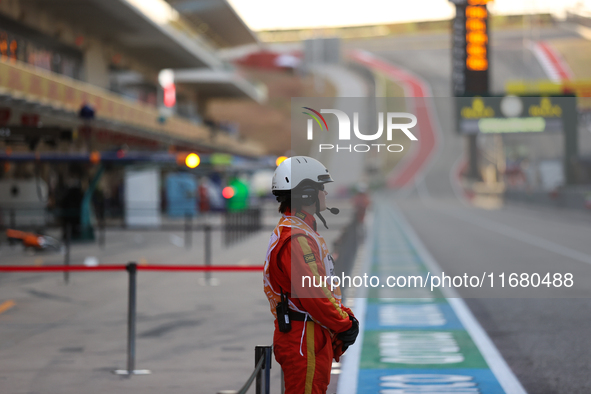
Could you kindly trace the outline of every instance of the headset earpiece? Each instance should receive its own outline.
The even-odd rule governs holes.
[[[292,199],[297,201],[303,206],[308,206],[312,205],[317,202],[318,193],[318,189],[312,186],[308,185],[303,187],[296,190],[292,191]]]
[[[303,189],[301,193],[301,197],[302,205],[307,206],[314,204],[316,202],[317,194],[318,193],[317,189],[309,187],[307,187]]]

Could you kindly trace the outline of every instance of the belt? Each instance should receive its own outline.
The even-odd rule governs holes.
[[[303,321],[310,320],[311,322],[311,318],[309,316],[306,320],[306,314],[304,313],[298,312],[290,309],[289,312],[289,316],[291,321]]]

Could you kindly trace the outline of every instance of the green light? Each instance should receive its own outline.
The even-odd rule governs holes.
[[[232,155],[227,154],[215,153],[210,156],[210,163],[214,165],[229,165],[231,164],[233,159]]]
[[[478,127],[481,133],[511,133],[534,132],[543,132],[546,127],[546,122],[544,118],[540,117],[530,117],[526,118],[483,118],[478,121]]]

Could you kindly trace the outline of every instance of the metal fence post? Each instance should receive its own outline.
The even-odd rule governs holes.
[[[213,229],[210,223],[206,223],[203,225],[204,237],[204,263],[205,267],[211,267],[212,263],[212,255],[213,251],[212,246],[212,231]],[[199,279],[199,281],[202,285],[211,286],[215,286],[219,285],[219,281],[217,278],[213,278],[210,270],[204,270],[204,277]]]
[[[272,351],[272,347],[270,346],[266,346],[265,349],[265,394],[270,394],[270,373],[271,365],[272,357],[271,359]]]
[[[127,266],[127,270],[129,274],[128,304],[128,346],[127,351],[128,355],[127,364],[127,368],[128,376],[131,376],[135,368],[135,352],[136,310],[137,278],[137,267],[136,263],[129,263]]]
[[[243,232],[242,226],[244,218],[244,216],[243,212],[239,211],[237,212],[236,213],[236,235],[235,242],[238,242],[242,240]]]
[[[143,375],[152,373],[148,370],[135,370],[135,347],[136,325],[136,305],[137,283],[137,263],[131,262],[127,264],[126,270],[127,270],[129,274],[128,305],[128,311],[127,360],[127,369],[121,370],[115,370],[114,373],[120,375],[125,375],[129,377],[134,374],[139,375]]]
[[[262,228],[261,215],[260,208],[249,208],[234,212],[226,211],[224,214],[224,228],[223,241],[225,246],[230,246],[247,238]]]
[[[238,240],[239,233],[238,224],[239,217],[238,216],[238,212],[233,212],[231,213],[232,223],[232,230],[231,235],[232,233],[231,243],[233,244],[237,242]]]
[[[104,201],[101,205],[99,212],[100,217],[99,218],[98,224],[99,230],[99,238],[98,240],[100,249],[104,249],[105,248],[106,240],[106,207],[104,203]]]
[[[246,211],[242,211],[240,214],[240,221],[239,225],[240,229],[240,233],[239,241],[242,241],[245,237],[245,231],[247,231],[248,216]]]
[[[105,249],[106,237],[106,233],[105,218],[103,217],[99,219],[99,246],[101,249]]]
[[[223,245],[226,246],[229,244],[229,223],[228,212],[226,211],[222,213],[223,221]]]
[[[185,237],[184,241],[186,249],[190,249],[192,245],[192,217],[193,216],[186,212],[185,217]]]
[[[70,252],[72,228],[72,226],[70,222],[66,222],[65,227],[65,247],[64,262],[64,266],[69,266],[70,264]],[[69,271],[64,271],[63,276],[64,274],[64,280],[67,285],[69,282]]]
[[[204,247],[204,251],[205,265],[210,268],[211,264],[211,242],[212,244],[211,237],[211,225],[207,222],[204,227],[204,237],[205,235],[204,243],[205,243]],[[208,284],[211,280],[211,271],[205,271],[205,279]]]
[[[255,393],[258,394],[262,394],[262,381],[261,377],[262,373],[262,368],[256,376],[255,389]],[[258,363],[260,358],[265,356],[264,355],[264,346],[256,346],[255,349],[255,367]]]
[[[262,219],[262,211],[260,207],[258,209],[257,207],[256,218],[257,231],[259,231],[261,230],[263,226]]]
[[[256,394],[270,394],[270,374],[271,364],[272,346],[255,346],[255,366],[257,365],[261,357],[265,357],[263,363],[264,367],[265,368],[260,370],[256,377],[256,384],[255,386],[256,390]],[[262,390],[264,385],[264,391]]]

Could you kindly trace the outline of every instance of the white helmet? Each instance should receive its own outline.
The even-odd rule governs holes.
[[[294,156],[283,161],[277,168],[274,173],[272,181],[272,192],[285,192],[293,190],[304,184],[309,183],[320,185],[325,183],[334,182],[325,166],[317,160],[306,156]]]

